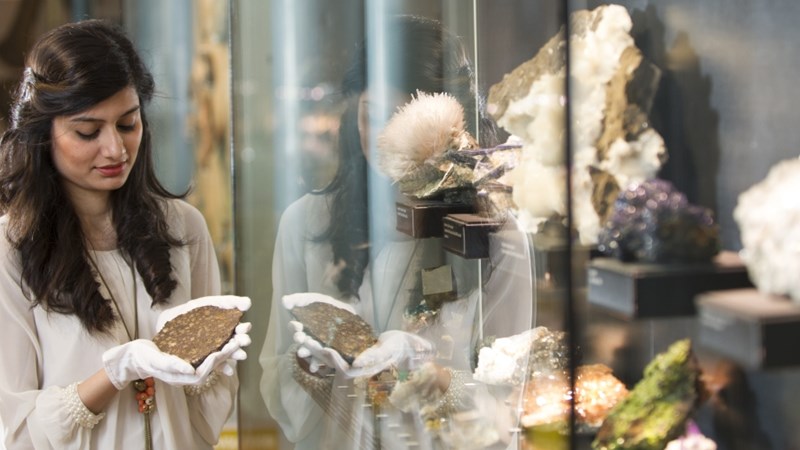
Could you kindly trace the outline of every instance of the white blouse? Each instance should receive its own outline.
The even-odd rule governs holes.
[[[132,383],[111,400],[105,410],[106,416],[92,428],[80,426],[71,415],[63,396],[66,387],[89,377],[102,368],[102,355],[107,349],[128,342],[129,338],[122,323],[118,321],[109,334],[98,335],[88,333],[75,316],[47,312],[40,306],[32,307],[21,291],[18,255],[6,238],[8,216],[0,217],[0,362],[0,422],[3,432],[3,441],[7,449],[144,449],[144,418],[138,411]],[[136,277],[139,338],[151,338],[155,333],[156,320],[162,310],[202,296],[218,295],[220,291],[219,269],[205,220],[197,209],[183,201],[171,200],[168,204],[167,215],[171,233],[187,244],[172,250],[170,257],[177,286],[168,304],[151,307],[152,299],[147,292],[138,273]],[[154,448],[212,449],[233,407],[238,378],[221,375],[218,382],[209,390],[197,396],[187,396],[182,387],[173,387],[156,380],[156,407],[151,417]],[[130,268],[118,250],[93,252],[99,270],[118,303],[125,322],[132,333],[134,321],[133,281]]]

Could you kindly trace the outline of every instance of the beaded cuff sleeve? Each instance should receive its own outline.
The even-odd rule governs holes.
[[[291,363],[292,378],[302,387],[318,401],[322,398],[326,398],[330,396],[330,391],[333,381],[331,377],[321,377],[310,373],[303,369],[298,363],[296,354],[300,344],[294,344],[287,350],[287,355],[290,359]]]
[[[67,405],[70,416],[74,419],[75,423],[82,427],[91,429],[101,421],[106,415],[104,412],[97,414],[92,413],[84,404],[80,398],[77,390],[78,382],[68,385],[62,392],[62,401]]]
[[[215,370],[213,370],[201,385],[190,385],[184,386],[184,391],[187,397],[191,397],[200,395],[206,392],[212,388],[219,380],[219,373]]]
[[[450,372],[450,384],[447,390],[437,403],[435,409],[435,415],[442,417],[467,408],[469,404],[470,398],[466,395],[466,384],[470,377],[470,373],[466,371],[453,370],[449,368],[445,369]]]

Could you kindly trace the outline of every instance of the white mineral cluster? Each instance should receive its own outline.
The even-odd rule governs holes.
[[[792,159],[780,162],[771,169],[764,180],[756,184],[740,195],[733,214],[740,230],[743,247],[742,256],[751,279],[760,292],[779,295],[787,295],[800,304],[800,212],[800,159]]]
[[[572,19],[574,32],[570,38],[572,57],[571,71],[573,142],[573,176],[574,218],[582,243],[589,245],[596,243],[608,205],[617,192],[630,184],[654,177],[666,157],[663,138],[648,125],[646,118],[659,76],[658,70],[644,62],[630,35],[632,22],[626,9],[618,5],[606,5],[591,11],[574,12]],[[542,222],[554,215],[564,216],[566,207],[566,176],[563,158],[564,146],[564,91],[565,77],[563,32],[543,47],[534,59],[523,64],[491,89],[489,99],[489,109],[499,125],[524,143],[520,165],[509,175],[513,185],[513,197],[522,226],[529,231],[535,231]],[[593,172],[613,176],[613,186],[599,207],[596,191],[607,191],[604,183],[594,179]],[[626,89],[628,82],[643,82],[647,88],[636,91],[646,98],[632,99]]]
[[[516,335],[496,339],[490,347],[484,347],[480,349],[478,357],[478,366],[475,370],[473,376],[475,380],[492,385],[506,385],[517,386],[521,385],[526,376],[529,365],[529,357],[532,347],[539,338],[550,331],[544,327],[537,327]]]

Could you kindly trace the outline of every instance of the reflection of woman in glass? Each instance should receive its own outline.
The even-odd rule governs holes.
[[[375,186],[387,186],[389,181],[371,169],[368,144],[377,135],[370,122],[410,100],[417,90],[431,93],[448,92],[464,106],[468,128],[474,129],[476,96],[471,69],[460,42],[433,20],[405,17],[389,23],[385,56],[390,61],[382,97],[368,76],[367,48],[361,48],[342,85],[350,102],[340,127],[340,163],[334,181],[323,191],[308,194],[289,206],[281,218],[273,261],[273,300],[268,333],[260,360],[264,370],[261,389],[271,415],[277,420],[286,436],[301,449],[336,448],[405,448],[415,442],[423,449],[437,446],[431,427],[439,416],[453,412],[464,397],[474,398],[474,393],[464,392],[474,346],[475,299],[464,299],[448,303],[439,312],[435,325],[413,329],[435,348],[435,365],[426,365],[429,388],[439,403],[429,405],[427,417],[416,413],[402,414],[364,394],[381,390],[381,383],[346,377],[336,355],[317,353],[295,343],[298,334],[290,325],[291,317],[281,300],[289,294],[314,292],[333,297],[338,306],[347,307],[365,319],[382,338],[373,354],[397,356],[398,349],[407,349],[406,360],[397,365],[408,368],[417,357],[412,349],[425,347],[410,332],[390,330],[411,330],[408,311],[414,295],[419,295],[420,270],[444,264],[444,255],[437,239],[411,239],[394,232],[394,198],[376,201]]]

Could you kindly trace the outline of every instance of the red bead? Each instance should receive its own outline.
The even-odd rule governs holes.
[[[155,392],[155,389],[152,387],[148,387],[145,392],[146,392],[147,396],[153,396]]]
[[[144,379],[145,383],[148,387],[150,387],[154,386],[155,382],[153,377],[149,377]]]

